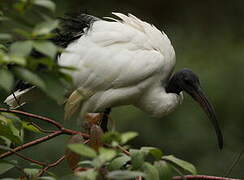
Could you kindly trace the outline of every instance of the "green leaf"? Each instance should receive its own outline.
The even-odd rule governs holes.
[[[98,174],[94,169],[90,169],[88,170],[76,173],[77,176],[80,177],[80,180],[96,180]]]
[[[10,19],[6,17],[0,16],[0,21],[6,21],[10,20]]]
[[[35,0],[34,3],[36,5],[44,7],[52,11],[55,11],[56,6],[55,3],[49,0]]]
[[[108,144],[114,141],[119,142],[121,141],[121,136],[118,132],[114,131],[110,131],[110,132],[105,133],[102,138],[102,139],[104,143],[108,143]]]
[[[16,121],[20,122],[21,120],[18,116],[12,113],[5,112],[1,112],[0,114],[7,118],[13,120],[11,121]]]
[[[17,129],[11,128],[11,124],[7,122],[9,120],[3,116],[0,115],[0,127],[1,131],[0,132],[0,136],[1,136],[5,137],[13,142],[18,143],[16,144],[21,144],[21,139],[23,139],[19,136],[17,136],[13,133],[17,132],[15,130]]]
[[[14,78],[12,74],[12,73],[7,70],[3,69],[0,69],[0,86],[5,90],[8,92],[10,92],[12,90],[14,82]]]
[[[35,26],[34,30],[33,31],[33,36],[44,35],[48,34],[53,30],[58,27],[59,22],[57,21],[59,20],[49,20],[44,22],[43,22]]]
[[[81,161],[77,164],[80,166],[88,167],[86,166],[91,167],[92,167],[92,161],[90,160],[83,160],[85,161]]]
[[[94,159],[93,160],[92,165],[97,168],[99,168],[107,162],[113,159],[116,155],[116,151],[112,149],[103,148],[99,148],[99,156],[98,156]]]
[[[13,31],[26,39],[31,39],[32,38],[31,33],[23,29],[15,28],[14,27]]]
[[[15,67],[14,70],[14,71],[19,78],[39,87],[45,90],[45,84],[43,80],[36,74],[31,71],[30,70],[19,67]]]
[[[57,48],[52,42],[48,41],[35,41],[33,45],[36,50],[52,58],[55,58],[55,56],[57,52]]]
[[[32,41],[27,40],[25,41],[18,41],[12,44],[11,44],[10,48],[10,52],[11,56],[18,56],[25,57],[29,55],[32,49]]]
[[[136,178],[142,176],[140,177],[145,177],[145,174],[141,172],[137,171],[121,170],[116,170],[118,171],[113,171],[108,173],[107,178],[112,179],[120,179],[118,180],[127,179],[131,179]]]
[[[4,50],[6,52],[8,50],[6,46],[2,44],[0,44],[0,50]]]
[[[144,160],[144,153],[140,151],[136,150],[129,151],[131,152],[131,159],[132,167],[133,169],[137,169],[141,168],[142,164],[143,166]]]
[[[158,161],[154,163],[154,165],[157,169],[159,173],[160,180],[172,180],[173,174],[172,168],[167,162],[163,161]]]
[[[136,132],[127,132],[122,134],[121,135],[121,143],[124,144],[126,143],[137,136],[138,136],[138,133]]]
[[[56,180],[56,178],[49,176],[42,176],[44,177],[39,177],[38,180]]]
[[[5,33],[0,33],[0,40],[11,40],[12,38],[11,34]]]
[[[160,180],[159,177],[159,173],[156,167],[155,167],[149,163],[145,162],[143,165],[143,169],[145,174],[146,174],[146,178],[144,179],[149,180]]]
[[[153,155],[153,156],[155,159],[160,160],[163,155],[162,151],[160,149],[153,147],[143,147],[142,146],[141,151],[143,151],[147,154],[149,154]]]
[[[0,149],[1,149],[0,153],[2,153],[2,151],[8,151],[9,146],[10,148],[11,142],[8,138],[1,136],[0,137]]]
[[[57,65],[54,59],[52,59],[49,57],[46,57],[42,58],[37,58],[39,59],[32,58],[28,58],[29,62],[28,67],[30,67],[32,69],[37,69],[39,65],[40,66],[41,65],[42,66],[43,64],[46,68],[47,66],[47,70],[52,70],[53,68],[53,67],[57,66]]]
[[[26,65],[26,59],[24,57],[20,56],[10,55],[10,62],[13,63],[23,66]]]
[[[111,172],[113,170],[117,170],[124,166],[125,164],[131,160],[131,157],[126,155],[122,155],[122,156],[116,158],[109,164],[108,168]]]
[[[20,118],[14,114],[5,112],[2,112],[1,115],[8,119],[8,121],[9,125],[13,132],[15,132],[15,135],[19,135],[20,132],[21,134],[20,130],[21,132],[23,125],[22,127],[22,122]]]
[[[12,163],[8,163],[7,161],[0,161],[0,175],[3,174],[11,169],[15,167]]]
[[[71,150],[76,153],[81,155],[82,156],[88,157],[91,158],[95,158],[97,155],[97,153],[91,148],[85,145],[81,144],[70,144],[69,143],[68,148]]]
[[[98,156],[102,161],[106,162],[112,160],[116,155],[116,151],[112,149],[103,148],[99,148],[99,156]]]
[[[28,168],[24,168],[24,172],[28,175],[32,177],[38,174],[40,170],[41,169]]]
[[[173,164],[174,164],[187,171],[194,175],[198,174],[197,173],[197,171],[195,167],[190,163],[183,160],[177,158],[172,155],[168,155],[170,156],[163,156],[163,158],[162,159]]]
[[[22,121],[23,128],[29,131],[37,133],[42,133],[40,130],[33,125],[28,122],[24,121]]]

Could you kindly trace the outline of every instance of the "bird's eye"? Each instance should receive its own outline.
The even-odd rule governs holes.
[[[192,80],[188,78],[184,78],[184,82],[187,84],[192,84]]]

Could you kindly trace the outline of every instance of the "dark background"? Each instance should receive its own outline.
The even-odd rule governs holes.
[[[244,100],[243,89],[244,91],[244,85],[243,81],[244,73],[243,69],[244,65],[244,30],[243,26],[244,12],[244,1],[239,0],[227,1],[217,1],[207,0],[203,1],[189,0],[182,1],[170,0],[152,0],[148,1],[142,0],[138,1],[134,0],[108,0],[104,1],[92,0],[56,0],[57,6],[57,12],[56,16],[61,16],[66,12],[76,12],[85,10],[91,14],[100,17],[111,16],[111,12],[131,13],[141,19],[151,23],[166,33],[171,40],[176,52],[177,58],[176,70],[186,67],[194,70],[200,77],[203,88],[215,107],[218,119],[224,135],[224,148],[221,152],[217,147],[215,134],[211,125],[206,116],[195,102],[186,95],[183,104],[173,113],[161,119],[155,119],[133,107],[122,107],[113,109],[112,117],[116,122],[116,128],[120,131],[137,131],[141,135],[132,142],[134,147],[147,146],[155,146],[161,148],[165,154],[172,154],[192,163],[197,167],[199,174],[203,174],[224,176],[234,159],[241,151],[244,147],[243,138],[244,114],[243,110]],[[49,162],[53,161],[63,154],[66,140],[66,137],[59,137],[48,142],[34,147],[25,151],[26,154],[33,156],[37,159]],[[61,122],[63,116],[62,107],[60,107],[50,100],[44,100],[30,105],[26,105],[23,109],[27,111],[49,116]],[[232,177],[244,178],[244,157],[234,169],[231,174]],[[69,173],[67,166],[65,163],[60,167],[53,169],[56,173],[60,175]],[[66,123],[66,126],[72,126],[79,129],[75,121]]]

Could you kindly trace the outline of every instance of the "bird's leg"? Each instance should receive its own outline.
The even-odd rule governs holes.
[[[103,132],[107,132],[108,130],[108,126],[107,128],[108,123],[109,115],[111,111],[111,108],[106,108],[104,112],[103,113],[101,120],[101,125],[100,125],[103,131]]]

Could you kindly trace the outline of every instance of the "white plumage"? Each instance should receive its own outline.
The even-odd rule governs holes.
[[[168,81],[175,64],[175,52],[166,34],[160,31],[155,27],[129,14],[128,16],[118,13],[112,13],[122,20],[109,21],[103,20],[95,21],[86,33],[77,40],[73,42],[66,48],[66,52],[61,54],[59,60],[59,64],[63,66],[74,66],[79,70],[71,72],[75,86],[79,91],[66,106],[66,110],[67,118],[72,115],[75,111],[79,110],[82,116],[88,112],[98,112],[102,111],[106,108],[122,105],[126,105],[131,104],[149,113],[154,116],[163,116],[171,111],[181,102],[182,96],[172,93],[166,93],[162,85]],[[82,93],[82,98],[74,103],[73,99],[77,99]]]

